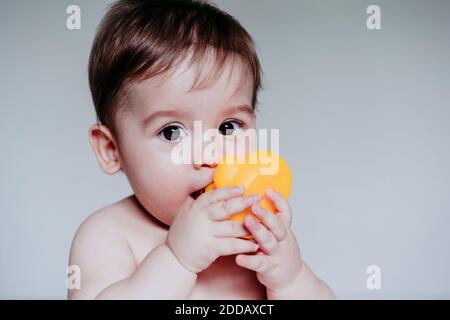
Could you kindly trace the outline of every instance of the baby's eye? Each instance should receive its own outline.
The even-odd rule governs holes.
[[[239,132],[240,128],[241,130],[242,125],[241,123],[235,120],[231,120],[225,122],[220,125],[218,130],[219,130],[222,135],[231,135],[234,133]]]
[[[179,126],[175,125],[169,125],[161,130],[159,133],[159,136],[166,140],[170,142],[176,142],[180,140],[184,137],[186,136],[186,134],[183,128]]]

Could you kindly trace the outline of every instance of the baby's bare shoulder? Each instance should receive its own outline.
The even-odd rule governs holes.
[[[75,236],[75,239],[84,238],[84,237],[89,238],[93,237],[99,240],[99,237],[105,237],[124,238],[124,234],[119,226],[121,222],[125,220],[125,210],[126,212],[125,203],[127,202],[127,198],[109,205],[94,212],[85,219],[79,227]]]
[[[157,221],[142,209],[133,195],[123,199],[96,211],[85,219],[78,229],[75,236],[74,243],[88,241],[93,245],[92,241],[106,244],[113,240],[115,242],[125,242],[132,251],[141,245],[140,240],[144,239],[158,242],[163,239],[167,231],[161,223]]]
[[[84,289],[76,293],[84,297],[95,297],[99,292],[100,288],[104,287],[110,283],[130,276],[136,269],[144,248],[149,252],[160,240],[162,232],[152,221],[137,205],[133,195],[96,211],[85,219],[76,232],[70,252],[70,265],[77,265],[81,270],[82,280],[85,284]]]
[[[130,276],[136,268],[134,258],[129,246],[126,238],[118,227],[120,216],[120,205],[117,203],[99,210],[87,217],[77,230],[71,246],[69,264],[72,266],[77,266],[80,271],[80,275],[81,289],[73,290],[69,290],[68,297],[72,299],[94,299],[101,291],[112,283]]]

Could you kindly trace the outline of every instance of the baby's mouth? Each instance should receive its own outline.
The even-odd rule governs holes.
[[[205,192],[205,187],[201,189],[191,193],[190,196],[195,200],[202,194]]]

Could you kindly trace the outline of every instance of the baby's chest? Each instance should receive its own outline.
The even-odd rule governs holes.
[[[243,299],[254,300],[263,300],[267,299],[265,287],[258,281],[255,272],[242,268],[236,265],[235,260],[233,256],[222,256],[215,260],[213,264],[205,270],[198,274],[195,284],[188,299],[195,300],[221,300],[219,299],[229,300],[234,299],[239,300]],[[137,265],[140,265],[149,252],[149,248],[155,247],[158,243],[153,243],[151,237],[137,237],[135,232],[133,234],[134,238],[129,237],[135,241],[130,241]]]
[[[199,300],[203,299],[210,300],[217,300],[221,299],[226,300],[241,300],[245,299],[252,300],[263,300],[267,299],[265,287],[255,278],[254,280],[250,279],[242,279],[240,283],[238,278],[227,283],[222,281],[215,281],[211,278],[208,282],[200,278],[196,282],[189,298],[191,300]]]

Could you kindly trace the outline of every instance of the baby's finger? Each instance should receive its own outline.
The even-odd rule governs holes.
[[[266,273],[272,269],[275,265],[271,257],[263,254],[262,255],[256,254],[258,255],[238,254],[235,259],[236,264],[240,266],[259,273]]]
[[[280,212],[281,212],[281,215],[286,227],[290,227],[292,220],[292,214],[290,206],[287,200],[278,192],[274,191],[271,189],[267,189],[265,194],[267,195],[270,200],[272,200],[275,205],[276,209]]]
[[[255,243],[251,241],[237,238],[217,238],[218,242],[217,243],[217,254],[220,256],[230,255],[243,253],[250,252],[254,252],[258,250],[259,246]]]
[[[274,254],[278,248],[278,241],[275,237],[273,233],[269,231],[266,227],[258,222],[250,215],[246,215],[244,221],[245,221],[245,225],[249,230],[254,237],[257,242],[262,250],[266,253],[270,255]]]
[[[286,231],[286,227],[283,222],[279,216],[266,209],[259,205],[256,204],[251,207],[252,211],[270,231],[274,234],[278,241],[284,240],[287,234]]]
[[[232,215],[240,212],[244,210],[254,204],[260,201],[261,197],[258,194],[250,196],[233,198],[229,200],[217,202],[211,205],[209,211],[209,215],[211,220],[219,221],[228,219]]]
[[[249,233],[246,229],[241,221],[232,221],[228,220],[228,221],[215,222],[212,224],[213,234],[216,237],[237,237],[235,238],[242,237],[250,234]]]
[[[243,194],[245,190],[242,186],[232,186],[228,187],[223,187],[211,190],[200,195],[196,200],[196,204],[202,207],[206,206],[219,201],[227,200],[232,198]]]

